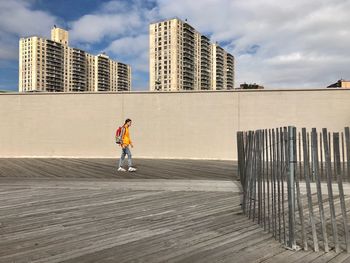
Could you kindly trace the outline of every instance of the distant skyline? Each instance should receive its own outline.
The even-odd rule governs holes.
[[[107,0],[0,0],[0,90],[18,90],[18,46],[19,38],[35,35],[49,38],[50,30],[55,24],[70,31],[70,46],[80,48],[94,54],[106,52],[111,58],[132,65],[132,90],[148,90],[149,48],[149,23],[175,17],[185,20],[200,32],[210,37],[212,42],[216,41],[236,58],[236,86],[243,82],[260,84],[268,88],[316,88],[325,87],[341,78],[350,79],[350,17],[347,12],[350,8],[350,1],[344,0],[304,0],[287,1],[270,0],[262,2],[258,0],[241,1],[237,0],[166,1],[136,0],[124,1]]]

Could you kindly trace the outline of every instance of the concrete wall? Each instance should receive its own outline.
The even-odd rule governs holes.
[[[163,158],[183,158],[236,159],[235,139],[237,130],[243,130],[294,125],[298,127],[325,127],[335,131],[341,131],[344,126],[350,125],[350,90],[339,89],[325,90],[243,91],[164,93],[139,92],[123,93],[85,93],[75,94],[69,93],[49,94],[45,93],[35,94],[0,94],[0,157],[117,157],[120,150],[114,142],[115,129],[128,117],[134,121],[130,132],[135,145],[133,151],[134,157]]]

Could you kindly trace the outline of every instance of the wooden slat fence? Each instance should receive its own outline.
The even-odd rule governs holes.
[[[348,126],[340,133],[336,132],[330,133],[325,128],[319,133],[314,127],[310,132],[303,128],[299,132],[294,126],[280,128],[241,132],[237,132],[238,166],[240,178],[243,190],[242,207],[243,213],[262,227],[276,239],[290,249],[301,249],[308,250],[310,246],[315,251],[322,250],[326,252],[333,250],[337,252],[345,251],[350,254],[350,243],[348,214],[350,207],[350,134]]]

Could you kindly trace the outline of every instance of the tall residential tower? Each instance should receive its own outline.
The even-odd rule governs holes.
[[[234,57],[216,44],[211,44],[209,39],[195,30],[191,25],[179,19],[173,19],[151,24],[150,29],[150,90],[155,91],[159,90],[166,91],[197,90],[226,90],[234,88]]]
[[[104,91],[126,91],[130,90],[131,84],[131,67],[125,64],[111,60],[107,55],[103,54],[96,56],[90,54],[82,50],[68,46],[69,37],[68,32],[62,29],[54,27],[51,32],[51,40],[39,37],[20,38],[19,47],[19,92],[38,91],[61,92],[70,92],[89,91],[93,92]]]

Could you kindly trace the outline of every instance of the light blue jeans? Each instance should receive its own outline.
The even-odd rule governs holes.
[[[124,148],[122,148],[122,152],[119,163],[119,167],[123,167],[122,166],[124,162],[125,156],[128,155],[128,166],[131,167],[132,165],[132,156],[131,152],[129,148],[129,146],[128,146]]]

